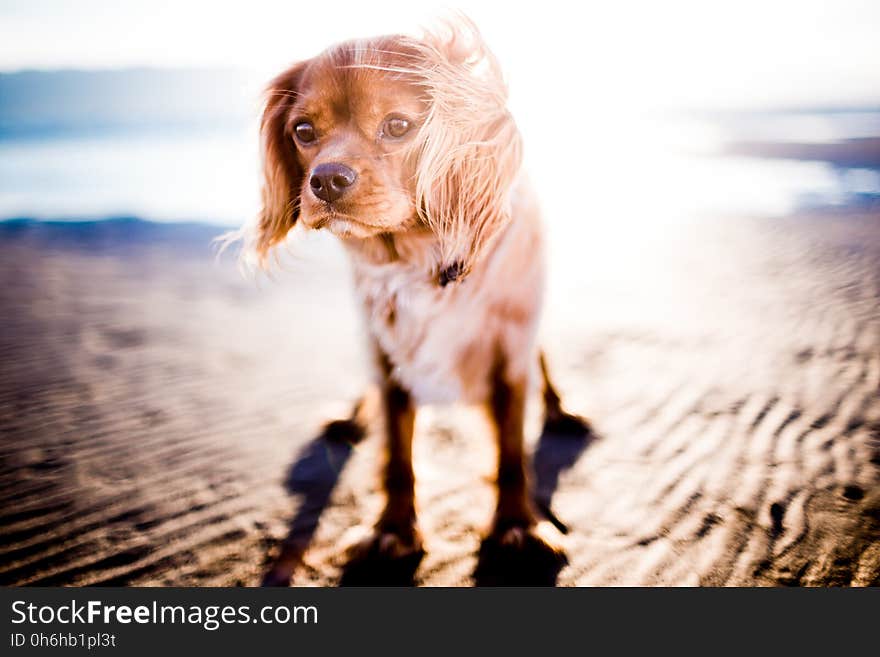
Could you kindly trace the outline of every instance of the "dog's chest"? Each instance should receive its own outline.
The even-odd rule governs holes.
[[[478,293],[462,284],[441,288],[427,278],[423,272],[401,264],[356,267],[355,288],[364,308],[369,331],[391,363],[393,377],[408,389],[418,402],[425,403],[463,401],[476,401],[485,398],[487,385],[484,376],[473,374],[486,372],[491,364],[491,344],[484,307],[479,303]]]

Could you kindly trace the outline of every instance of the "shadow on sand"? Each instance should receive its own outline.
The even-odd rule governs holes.
[[[309,442],[298,455],[288,472],[286,483],[287,491],[292,495],[301,496],[301,502],[296,514],[290,523],[288,534],[281,544],[279,553],[262,579],[262,586],[289,586],[294,573],[311,541],[323,511],[327,505],[340,475],[352,452],[355,444],[363,438],[364,432],[354,421],[342,420],[327,424],[321,434]]]

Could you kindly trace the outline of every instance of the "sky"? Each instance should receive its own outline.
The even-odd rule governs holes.
[[[606,103],[618,107],[631,103],[654,108],[701,107],[727,109],[768,106],[877,104],[880,98],[880,3],[869,0],[742,0],[727,3],[674,0],[659,2],[508,3],[472,0],[457,6],[475,20],[502,62],[514,96],[560,98],[574,107]],[[442,4],[335,0],[331,3],[254,0],[237,3],[159,0],[118,2],[99,0],[0,0],[0,71],[39,68],[214,67],[246,69],[266,77],[292,61],[311,56],[333,42],[352,37],[414,29],[447,10]]]

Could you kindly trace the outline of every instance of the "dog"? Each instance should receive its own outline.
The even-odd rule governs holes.
[[[546,425],[585,429],[585,421],[564,411],[536,341],[545,277],[544,237],[538,203],[521,168],[522,138],[506,105],[508,93],[497,61],[472,23],[463,18],[418,38],[400,35],[344,42],[283,72],[269,84],[261,128],[265,179],[258,218],[232,236],[243,241],[243,259],[255,267],[269,267],[274,249],[298,223],[306,229],[329,231],[339,239],[350,257],[356,290],[373,350],[384,425],[386,458],[382,480],[387,502],[371,536],[361,546],[361,551],[396,558],[424,551],[416,517],[412,445],[416,408],[421,403],[462,402],[481,405],[488,411],[498,444],[497,504],[487,540],[514,551],[532,547],[564,559],[564,552],[542,527],[529,488],[529,465],[524,451],[523,426],[529,381],[541,373]],[[350,422],[362,423],[355,412]]]

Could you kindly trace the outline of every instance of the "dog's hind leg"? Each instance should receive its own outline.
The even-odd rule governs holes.
[[[542,391],[544,403],[544,431],[555,434],[568,435],[583,437],[591,431],[589,422],[583,417],[568,413],[563,409],[560,396],[550,377],[545,354],[542,350],[539,354],[539,361],[542,378]]]
[[[371,422],[377,413],[379,402],[380,391],[375,387],[370,387],[355,403],[348,418],[331,421],[324,425],[323,434],[324,438],[336,442],[358,443],[366,436]]]

